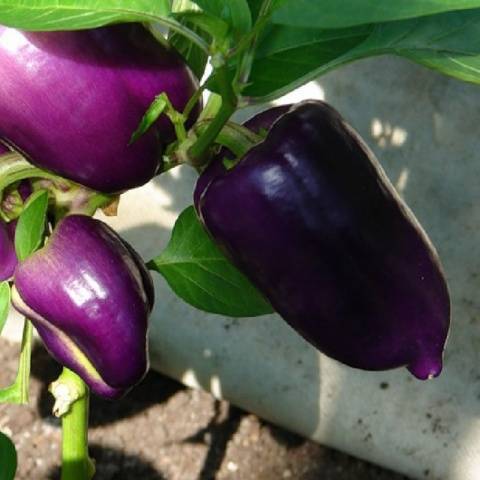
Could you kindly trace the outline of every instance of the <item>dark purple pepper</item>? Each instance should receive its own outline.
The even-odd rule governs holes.
[[[138,24],[124,24],[83,31],[49,32],[25,32],[0,26],[0,138],[13,145],[27,156],[32,163],[89,187],[106,193],[117,192],[144,184],[157,172],[164,144],[173,140],[173,128],[166,116],[162,116],[150,130],[133,144],[128,144],[143,115],[157,94],[166,92],[175,108],[182,110],[197,87],[197,82],[178,54],[160,45],[151,34]],[[199,112],[197,108],[191,119]]]
[[[15,222],[6,223],[0,219],[0,281],[11,279],[18,261],[16,256],[14,244],[14,226]]]
[[[264,141],[253,148],[230,170],[209,167],[199,180],[195,194],[195,206],[207,230],[237,265],[264,294],[278,313],[307,340],[324,353],[350,366],[370,370],[381,370],[405,366],[418,378],[423,379],[438,375],[442,368],[442,355],[449,327],[450,307],[449,294],[436,251],[416,219],[395,191],[373,154],[354,131],[333,108],[322,102],[310,101],[299,104],[278,119]]]
[[[147,320],[153,306],[153,284],[148,271],[138,255],[112,229],[102,222],[83,215],[72,215],[61,220],[53,232],[46,246],[19,264],[15,272],[12,299],[15,308],[31,319],[44,343],[54,358],[81,376],[95,393],[106,398],[116,398],[122,395],[142,379],[148,369],[147,344]]]

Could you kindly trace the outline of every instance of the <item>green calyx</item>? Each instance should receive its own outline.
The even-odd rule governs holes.
[[[16,152],[9,152],[0,156],[0,218],[6,221],[14,220],[20,216],[25,205],[25,201],[19,191],[20,182],[25,179],[30,181],[31,194],[39,190],[48,190],[50,202],[53,206],[54,214],[57,219],[69,214],[78,214],[93,215],[98,208],[105,208],[119,199],[117,195],[109,195],[95,191],[71,181],[62,178],[52,173],[36,167],[29,163],[23,156]]]

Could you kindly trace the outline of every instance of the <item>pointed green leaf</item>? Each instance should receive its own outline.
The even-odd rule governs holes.
[[[196,77],[196,78],[201,79],[204,73],[208,59],[208,55],[203,51],[189,39],[182,35],[174,32],[169,36],[169,42],[181,55]],[[200,28],[188,22],[188,20],[180,18],[179,21],[187,27],[201,37],[205,39],[206,34],[200,30]]]
[[[480,54],[480,8],[472,10],[453,12],[402,21],[382,23],[375,26],[367,41],[360,48],[366,51],[383,50],[394,53],[406,50],[419,50],[435,52],[449,52],[453,54]]]
[[[398,0],[394,1],[380,0],[283,0],[273,16],[274,22],[298,27],[317,28],[315,29],[341,28],[350,26],[406,19],[459,10],[471,9],[480,7],[480,0]]]
[[[7,319],[10,308],[10,287],[8,281],[0,282],[0,335]]]
[[[162,274],[174,292],[185,301],[199,309],[209,312],[237,317],[246,317],[262,315],[272,312],[272,308],[263,297],[248,280],[225,256],[210,238],[199,221],[193,207],[189,207],[179,216],[173,230],[171,239],[165,250],[148,264],[149,268]]]
[[[48,204],[48,191],[39,191],[31,195],[22,213],[19,217],[15,233],[15,249],[19,260],[22,261],[35,251],[41,245],[46,223],[46,216]]]
[[[165,109],[167,105],[167,98],[163,95],[158,95],[150,105],[146,112],[143,116],[137,128],[131,137],[129,144],[131,144],[138,140],[157,120],[162,113]]]
[[[212,41],[211,36],[217,34],[218,24],[223,24],[225,32],[228,25],[220,19],[201,12],[199,7],[191,0],[173,0],[172,5],[172,15],[178,22],[194,32],[209,43]],[[208,59],[208,55],[203,51],[188,38],[171,30],[169,33],[168,41],[182,56],[192,71],[198,79],[201,79],[205,70]],[[214,25],[208,24],[213,19]],[[203,25],[202,22],[207,22],[208,25]],[[201,20],[199,14],[203,16]]]
[[[402,55],[420,64],[437,71],[443,74],[448,75],[463,81],[480,84],[480,55],[453,55],[447,52],[413,51],[403,51]]]
[[[95,0],[0,0],[0,24],[28,30],[39,30],[43,31],[67,29],[80,29],[93,28],[112,23],[127,22],[154,21],[169,14],[170,8],[168,0],[104,0],[100,2]]]
[[[389,54],[401,55],[452,76],[480,83],[477,58],[480,54],[480,9],[453,12],[408,20],[340,29],[329,29],[321,30],[278,25],[270,25],[262,37],[256,53],[250,78],[250,85],[243,91],[246,97],[255,97],[257,101],[271,100],[333,69],[352,61],[376,55]]]
[[[255,57],[249,79],[249,84],[243,92],[245,97],[254,97],[257,102],[269,101],[279,97],[300,86],[316,77],[357,58],[351,54],[357,46],[363,43],[372,31],[371,27],[359,27],[336,30],[326,30],[300,29],[286,26],[272,25],[265,32],[260,41]]]

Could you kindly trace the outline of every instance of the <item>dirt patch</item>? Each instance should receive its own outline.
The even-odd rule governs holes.
[[[176,382],[156,373],[150,373],[142,383],[124,399],[112,404],[93,397],[91,405],[90,449],[97,464],[96,480],[283,480],[409,480],[404,477],[387,471],[311,442],[264,422],[257,417],[232,406],[226,402],[214,400],[208,393],[188,389]],[[38,345],[33,352],[32,367],[31,397],[30,406],[0,405],[0,430],[12,437],[16,445],[19,458],[18,480],[51,480],[59,478],[61,430],[59,422],[50,415],[52,400],[46,386],[59,374],[60,368]],[[8,384],[15,376],[18,346],[0,338],[0,385]]]

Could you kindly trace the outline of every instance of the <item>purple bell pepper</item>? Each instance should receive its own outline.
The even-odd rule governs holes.
[[[16,255],[14,244],[14,240],[15,222],[6,223],[0,219],[0,281],[11,279],[18,261]]]
[[[21,152],[34,164],[91,188],[106,193],[118,192],[144,184],[156,174],[160,165],[163,146],[174,138],[173,125],[163,114],[151,129],[130,146],[130,139],[145,112],[158,93],[166,92],[174,107],[181,112],[197,87],[197,82],[179,55],[158,43],[150,33],[138,24],[123,24],[82,31],[48,32],[26,32],[0,26],[0,138]],[[190,120],[194,120],[199,110],[195,109]]]
[[[264,141],[250,150],[232,169],[227,170],[218,157],[202,174],[197,184],[194,199],[200,219],[215,240],[267,298],[278,313],[309,342],[329,356],[353,367],[369,370],[382,370],[405,366],[419,379],[432,378],[441,372],[443,351],[449,329],[450,305],[448,290],[436,251],[417,220],[395,191],[375,157],[359,136],[332,107],[320,101],[307,101],[295,106],[278,118]]]
[[[46,246],[19,264],[15,271],[12,301],[16,309],[32,321],[47,348],[55,359],[80,375],[96,395],[111,399],[120,397],[143,378],[148,369],[147,338],[148,317],[153,306],[154,296],[153,284],[149,272],[136,252],[108,226],[102,222],[83,215],[71,215],[60,221],[54,230]]]

